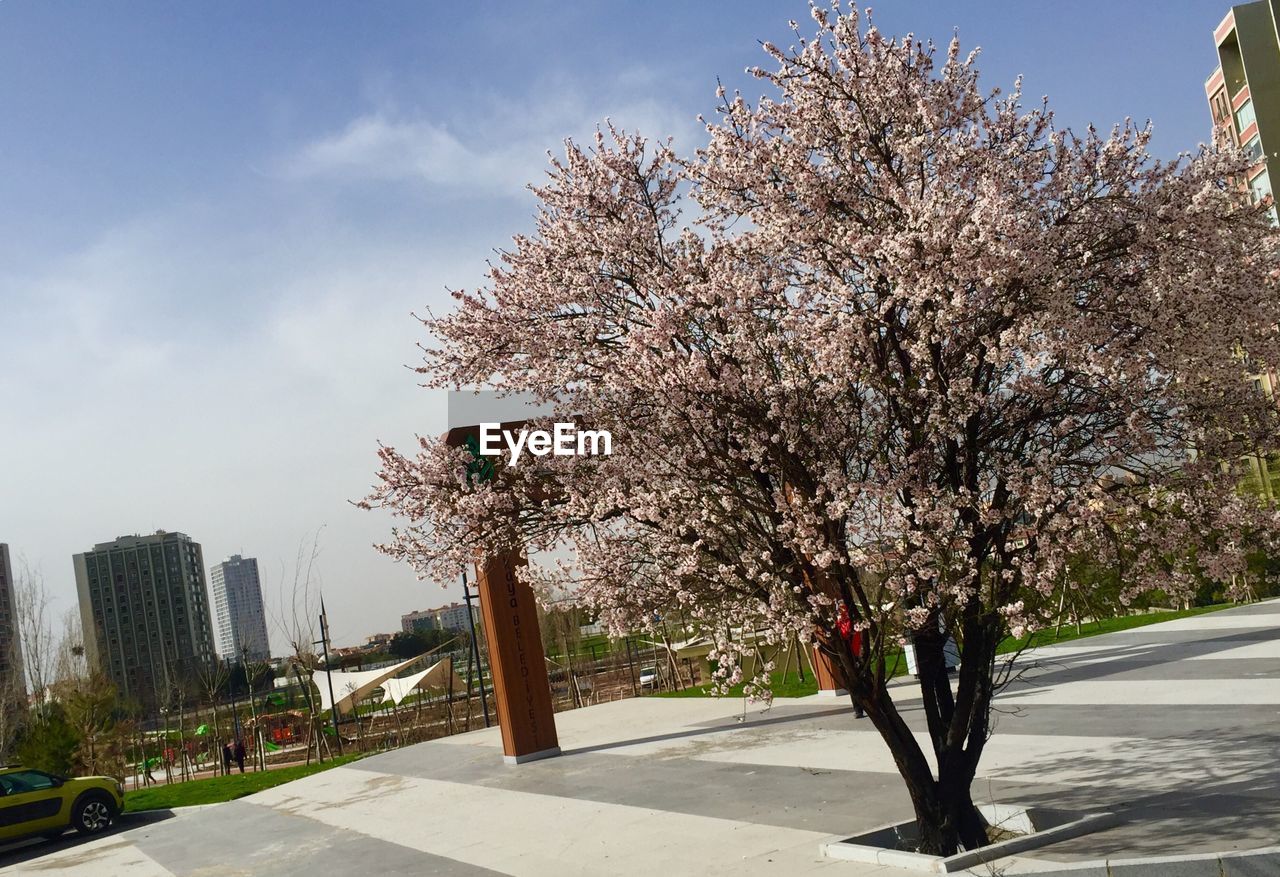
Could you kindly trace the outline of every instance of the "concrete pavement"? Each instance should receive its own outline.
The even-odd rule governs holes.
[[[884,745],[868,723],[855,721],[846,704],[815,698],[777,702],[769,711],[734,700],[641,698],[557,714],[563,757],[514,767],[503,765],[496,728],[438,740],[370,758],[230,803],[182,813],[85,844],[0,852],[0,873],[209,877],[216,875],[389,874],[827,874],[846,875],[906,873],[895,869],[824,860],[817,852],[820,840],[911,817],[910,806]],[[1038,650],[1020,661],[1021,677],[998,699],[999,716],[974,792],[987,800],[1077,809],[1112,808],[1123,816],[1117,827],[1005,861],[1010,873],[1089,859],[1217,852],[1268,846],[1280,838],[1280,602],[1272,601]],[[923,718],[909,682],[898,689],[913,727],[923,732]]]

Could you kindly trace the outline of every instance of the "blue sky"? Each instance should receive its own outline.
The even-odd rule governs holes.
[[[48,3],[7,1],[0,10],[0,537],[44,575],[59,612],[75,605],[71,554],[124,533],[180,529],[202,542],[209,564],[234,551],[261,558],[268,604],[291,574],[298,543],[320,528],[321,571],[335,638],[342,645],[397,627],[400,613],[455,599],[371,551],[390,521],[348,506],[371,483],[377,440],[400,444],[443,427],[443,400],[417,388],[409,371],[421,333],[409,312],[446,305],[445,287],[475,286],[492,251],[529,226],[533,200],[523,188],[565,136],[584,137],[603,117],[694,149],[700,142],[697,113],[712,113],[717,76],[754,98],[760,86],[743,69],[764,60],[758,41],[788,42],[787,18],[808,21],[805,3],[452,3]],[[981,45],[984,83],[1006,87],[1021,72],[1030,99],[1048,93],[1062,126],[1109,125],[1128,115],[1156,122],[1155,153],[1168,158],[1205,140],[1209,129],[1202,84],[1215,63],[1211,32],[1228,7],[1217,2],[904,2],[875,8],[882,30]]]

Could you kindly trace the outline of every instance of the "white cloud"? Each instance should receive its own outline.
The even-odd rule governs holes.
[[[695,120],[675,111],[672,106],[644,95],[620,95],[588,99],[570,88],[543,87],[533,99],[490,98],[470,113],[471,124],[456,126],[381,109],[355,117],[342,130],[320,136],[284,159],[281,164],[282,175],[292,178],[391,182],[414,181],[433,187],[519,197],[528,183],[540,181],[547,167],[546,152],[559,153],[566,138],[586,143],[607,118],[617,127],[658,139],[674,136],[678,144],[691,149],[701,131]],[[652,76],[633,70],[621,82],[630,91],[652,91]]]
[[[120,220],[77,251],[49,253],[26,275],[0,268],[0,301],[15,330],[0,347],[0,410],[11,427],[0,432],[0,537],[42,567],[63,608],[74,604],[70,554],[126,532],[179,528],[202,542],[209,563],[235,551],[259,557],[271,592],[282,562],[291,567],[299,539],[321,526],[326,600],[339,643],[355,642],[374,631],[394,629],[399,614],[448,599],[370,548],[390,532],[389,518],[352,509],[374,479],[377,440],[406,446],[414,433],[444,429],[442,403],[403,366],[416,363],[423,330],[409,313],[450,307],[444,289],[473,286],[483,278],[486,257],[529,220],[526,181],[537,180],[566,135],[588,139],[601,118],[657,137],[673,133],[691,143],[697,125],[648,95],[642,75],[620,97],[587,99],[568,87],[542,88],[539,101],[493,98],[472,103],[455,119],[383,111],[368,111],[278,160],[275,175],[255,175],[245,190],[209,190],[199,202],[157,206],[145,217]],[[407,199],[370,184],[416,182]],[[477,192],[500,197],[454,199]],[[339,194],[322,182],[343,182]]]
[[[443,126],[431,122],[395,120],[376,113],[355,118],[343,131],[320,139],[304,147],[287,165],[286,174],[302,178],[329,177],[342,179],[386,181],[419,180],[428,184],[452,187],[480,188],[490,191],[520,191],[525,184],[535,179],[541,163],[518,146],[491,148],[467,146]]]
[[[406,444],[414,433],[443,430],[445,418],[409,370],[424,332],[409,313],[443,301],[444,288],[476,283],[483,271],[483,253],[444,253],[403,240],[387,241],[313,219],[283,234],[270,216],[246,221],[243,205],[229,205],[217,216],[182,210],[106,230],[81,250],[64,254],[32,277],[0,276],[0,298],[18,330],[0,350],[0,407],[10,428],[0,431],[0,537],[43,569],[61,610],[75,604],[70,554],[123,533],[178,528],[202,542],[209,564],[234,551],[261,558],[269,599],[273,600],[282,560],[291,567],[299,539],[320,527],[326,597],[339,643],[353,643],[372,631],[395,629],[399,613],[448,600],[371,549],[389,533],[389,519],[350,507],[374,480],[377,440]]]

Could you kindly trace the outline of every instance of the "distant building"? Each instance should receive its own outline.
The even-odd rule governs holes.
[[[470,626],[466,604],[454,602],[446,606],[408,613],[402,616],[402,631],[409,632],[431,630],[443,630],[468,631]]]
[[[86,655],[90,667],[104,673],[117,686],[120,696],[148,705],[160,704],[195,681],[199,669],[216,661],[201,546],[183,533],[161,531],[151,535],[123,536],[73,557]]]
[[[265,661],[271,656],[258,567],[256,559],[234,555],[211,568],[211,586],[214,603],[218,653],[228,661],[240,661],[244,656],[253,661]]]
[[[401,616],[402,632],[409,633],[434,629],[438,629],[438,623],[431,609],[411,612]]]
[[[18,625],[16,599],[9,548],[7,544],[0,542],[0,684],[13,684],[16,696],[12,702],[21,702],[25,700],[26,684]]]
[[[454,602],[445,607],[441,607],[435,611],[439,624],[440,629],[444,630],[465,631],[469,629],[468,611],[465,603]]]
[[[1205,83],[1205,92],[1216,134],[1243,148],[1254,161],[1241,184],[1253,202],[1274,201],[1268,165],[1270,160],[1280,154],[1280,26],[1280,0],[1259,0],[1233,6],[1213,31],[1219,65]],[[1280,457],[1269,458],[1258,453],[1241,461],[1265,498],[1273,499],[1280,495]],[[1276,371],[1272,369],[1252,375],[1250,380],[1257,391],[1275,399],[1280,386]],[[1270,211],[1274,223],[1278,215],[1273,202]]]

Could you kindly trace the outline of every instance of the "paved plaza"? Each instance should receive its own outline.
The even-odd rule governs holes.
[[[34,844],[0,853],[1,873],[157,877],[347,874],[682,875],[907,874],[897,869],[825,860],[817,850],[821,841],[910,816],[910,806],[883,744],[868,722],[854,720],[847,702],[816,697],[776,702],[769,710],[737,700],[641,698],[557,715],[563,757],[514,767],[504,765],[496,728],[425,743],[374,757],[229,803],[141,819],[126,817],[122,830],[88,843]],[[1010,874],[1073,860],[1225,851],[1275,845],[1280,832],[1280,600],[1041,649],[1021,662],[1023,677],[999,698],[997,726],[974,789],[980,799],[1076,809],[1115,809],[1121,822],[1104,832],[1046,847],[1008,863]],[[918,703],[905,708],[918,734],[924,729]],[[897,696],[912,698],[911,685],[902,681]]]

